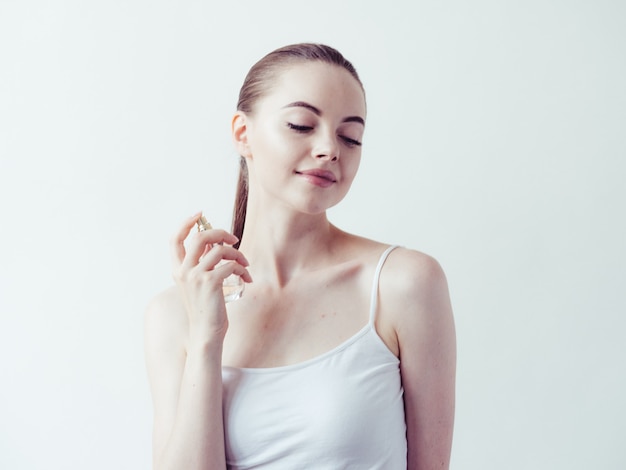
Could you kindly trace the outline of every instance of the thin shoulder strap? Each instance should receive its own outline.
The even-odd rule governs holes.
[[[378,296],[378,291],[380,274],[383,266],[387,258],[391,251],[398,247],[398,245],[392,245],[387,248],[381,255],[379,260],[375,271],[371,295],[370,308],[369,321],[372,326],[374,323],[377,310]]]

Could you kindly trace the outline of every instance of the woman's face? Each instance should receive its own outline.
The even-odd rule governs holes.
[[[366,109],[364,94],[358,82],[342,67],[320,62],[308,62],[287,67],[281,72],[266,94],[256,103],[253,114],[244,116],[246,125],[247,157],[250,179],[250,196],[256,198],[264,198],[273,203],[282,203],[298,211],[311,214],[322,212],[341,201],[348,191],[359,167]]]

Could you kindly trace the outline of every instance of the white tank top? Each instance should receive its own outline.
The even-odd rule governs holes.
[[[320,470],[359,469],[407,469],[407,448],[403,396],[398,359],[387,347],[377,333],[374,326],[380,271],[393,246],[383,253],[375,271],[368,324],[346,341],[324,354],[294,365],[270,368],[245,368],[223,367],[223,406],[227,465],[229,469],[313,469]]]

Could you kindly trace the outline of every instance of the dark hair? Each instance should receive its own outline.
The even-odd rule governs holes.
[[[269,53],[251,67],[240,90],[237,106],[237,110],[251,114],[257,101],[267,93],[280,70],[288,65],[300,62],[318,61],[342,67],[352,75],[363,89],[362,83],[353,65],[337,50],[327,45],[310,43],[301,43],[283,47]],[[241,240],[245,224],[248,195],[248,171],[245,158],[240,157],[240,168],[233,214],[232,233]],[[238,242],[235,247],[239,246]]]

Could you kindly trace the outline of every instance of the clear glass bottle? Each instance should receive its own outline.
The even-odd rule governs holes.
[[[244,283],[240,276],[233,274],[224,279],[222,290],[223,292],[224,300],[226,303],[237,300],[242,296],[244,289]],[[212,229],[211,225],[203,215],[197,221],[198,232]],[[218,263],[218,266],[226,261],[223,260]]]

